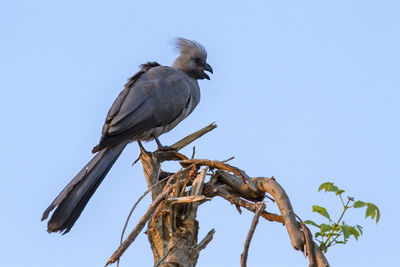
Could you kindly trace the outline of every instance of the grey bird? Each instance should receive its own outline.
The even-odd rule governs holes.
[[[177,38],[177,44],[180,54],[171,67],[161,65],[155,62],[150,62],[142,65],[141,70],[128,80],[124,88],[114,102],[107,115],[99,144],[93,148],[92,152],[96,154],[69,183],[59,194],[42,215],[42,221],[48,218],[50,212],[55,209],[48,223],[48,232],[60,232],[64,234],[69,232],[92,196],[112,166],[128,143],[134,141],[147,141],[155,139],[160,150],[168,148],[162,146],[158,138],[162,134],[168,132],[189,115],[199,103],[200,97],[200,90],[197,79],[210,79],[205,71],[213,73],[211,66],[206,62],[207,53],[203,46],[196,42],[182,38]]]

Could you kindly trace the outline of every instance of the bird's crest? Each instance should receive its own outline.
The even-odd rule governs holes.
[[[197,72],[203,72],[203,70],[198,68],[202,66],[198,64],[205,64],[207,57],[207,53],[204,47],[195,41],[190,40],[183,38],[176,38],[176,46],[178,50],[179,48],[180,53],[179,57],[175,61],[173,65],[176,69],[184,70],[185,72],[194,74]],[[193,75],[196,77],[199,75]],[[202,74],[198,77],[203,76]]]
[[[179,38],[176,39],[176,46],[179,50],[181,54],[181,56],[190,58],[196,56],[200,58],[206,59],[207,57],[207,53],[204,47],[200,44],[198,42],[179,37]]]

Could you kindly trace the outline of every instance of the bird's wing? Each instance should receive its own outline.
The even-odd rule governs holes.
[[[151,128],[167,125],[180,115],[185,108],[190,98],[191,89],[186,77],[182,72],[169,67],[159,67],[151,70],[141,77],[133,86],[123,102],[119,111],[110,123],[110,127],[108,131],[109,136],[129,131],[133,135],[138,134]],[[138,125],[148,120],[153,120],[148,129],[137,129],[137,133],[131,132]]]
[[[118,108],[114,108],[114,104],[109,113],[113,116],[107,117],[106,124],[103,129],[103,135],[99,145],[99,150],[110,145],[129,139],[137,138],[146,131],[158,127],[168,125],[181,115],[189,102],[192,90],[192,87],[186,75],[180,71],[170,67],[159,66],[151,69],[139,76],[126,93],[122,92],[115,102]]]
[[[135,83],[141,76],[149,70],[154,67],[160,66],[160,64],[156,62],[148,62],[148,63],[141,65],[141,69],[135,75],[130,78],[129,79],[124,88],[115,100],[108,112],[105,123],[104,122],[102,133],[103,136],[107,133],[110,127],[111,122],[118,113],[120,110],[123,104],[125,99]]]

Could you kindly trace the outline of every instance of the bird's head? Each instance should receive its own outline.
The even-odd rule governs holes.
[[[176,43],[178,49],[179,49],[180,53],[179,57],[174,61],[173,67],[181,70],[185,72],[196,79],[206,79],[210,80],[210,77],[204,72],[207,71],[213,73],[212,67],[206,62],[207,57],[207,53],[203,46],[198,43],[197,42],[182,38],[177,38]]]

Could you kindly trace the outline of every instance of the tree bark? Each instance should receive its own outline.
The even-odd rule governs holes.
[[[202,195],[205,178],[208,168],[204,168],[198,175],[196,166],[190,166],[182,170],[171,176],[167,182],[154,186],[165,173],[160,169],[160,163],[157,159],[157,154],[148,152],[142,149],[141,161],[149,188],[153,188],[151,192],[153,200],[165,190],[172,190],[168,198],[160,205],[157,208],[149,220],[147,234],[153,253],[155,266],[170,267],[192,267],[196,265],[200,250],[204,247],[197,244],[199,226],[196,217],[199,204],[210,199]],[[185,190],[188,183],[192,184],[190,190]]]
[[[197,263],[200,251],[212,240],[215,229],[210,230],[204,239],[198,243],[198,236],[199,224],[196,218],[198,206],[216,196],[220,196],[236,206],[240,213],[242,207],[256,214],[245,243],[245,248],[241,258],[241,265],[245,266],[250,242],[257,224],[259,217],[272,221],[283,223],[286,227],[290,240],[294,249],[302,251],[309,258],[310,267],[325,267],[330,266],[323,253],[315,243],[309,230],[294,213],[292,206],[286,193],[274,177],[270,178],[261,177],[251,178],[242,170],[228,164],[224,161],[216,161],[201,159],[189,159],[177,151],[217,127],[214,123],[170,146],[176,150],[148,152],[138,141],[141,150],[140,159],[149,190],[153,201],[147,211],[126,239],[109,259],[106,265],[118,261],[123,253],[135,239],[147,222],[149,227],[146,232],[154,257],[154,266],[171,267],[194,267]],[[179,161],[182,167],[180,171],[173,173],[166,172],[161,169],[162,162],[172,160]],[[279,208],[280,214],[273,214],[266,211],[264,202],[265,196],[275,201]],[[207,175],[211,176],[210,180],[205,179]]]

